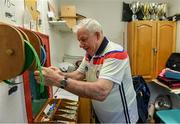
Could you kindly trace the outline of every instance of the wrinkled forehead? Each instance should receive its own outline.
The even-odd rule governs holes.
[[[83,28],[79,28],[77,31],[77,36],[89,36],[90,34],[90,33],[86,28],[82,27]]]

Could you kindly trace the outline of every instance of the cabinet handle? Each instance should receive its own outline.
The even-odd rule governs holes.
[[[157,48],[153,48],[153,52],[155,56],[157,53]]]

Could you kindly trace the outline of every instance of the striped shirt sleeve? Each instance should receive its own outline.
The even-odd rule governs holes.
[[[129,64],[128,63],[129,59],[128,61],[128,57],[129,56],[125,55],[123,57],[118,54],[116,55],[110,55],[106,56],[101,69],[100,72],[99,78],[108,79],[106,80],[111,80],[111,81],[116,83],[121,84],[121,83],[123,79],[124,74],[126,70],[127,69]],[[126,54],[125,52],[124,54]]]

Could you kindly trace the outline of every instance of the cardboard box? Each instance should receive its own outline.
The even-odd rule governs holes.
[[[60,18],[61,20],[65,20],[66,21],[68,26],[71,28],[73,28],[76,24],[76,17],[77,19],[76,12],[76,7],[72,5],[65,5],[61,6],[60,14]]]

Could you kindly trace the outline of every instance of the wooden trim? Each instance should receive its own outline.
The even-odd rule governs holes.
[[[171,52],[176,52],[176,34],[177,30],[176,32],[177,28],[176,30],[177,27],[177,23],[176,22],[172,22],[173,24],[174,29],[173,32],[174,36],[173,37],[173,51]]]
[[[60,16],[60,18],[78,18],[78,16]]]

